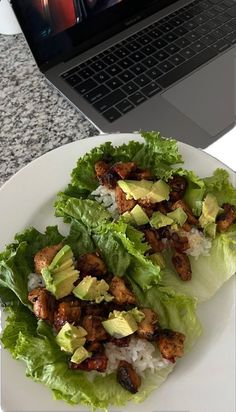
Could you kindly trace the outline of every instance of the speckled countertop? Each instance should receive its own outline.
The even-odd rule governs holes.
[[[21,168],[34,159],[51,150],[64,144],[99,133],[87,120],[71,106],[54,90],[48,85],[36,65],[22,35],[6,36],[0,35],[0,186]]]

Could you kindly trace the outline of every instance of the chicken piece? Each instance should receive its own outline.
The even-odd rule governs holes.
[[[118,179],[119,181],[119,177],[114,170],[113,172],[111,168],[112,167],[103,161],[100,161],[95,164],[95,169],[96,175],[100,183],[100,184],[105,186],[109,189],[114,189]]]
[[[94,342],[89,342],[86,344],[86,348],[88,352],[100,353],[104,353],[105,351],[105,349],[102,343],[101,342],[93,341]]]
[[[116,338],[112,337],[109,341],[118,347],[128,347],[130,343],[131,339],[131,336],[127,336],[127,337],[120,338]]]
[[[82,311],[84,316],[86,315],[99,316],[106,317],[107,313],[107,309],[108,310],[104,304],[105,303],[95,304],[97,303],[88,302],[84,301],[82,304]]]
[[[154,229],[144,229],[143,231],[144,233],[146,242],[151,246],[151,248],[150,253],[161,252],[165,249],[165,245],[160,238],[158,232]]]
[[[182,208],[186,214],[187,216],[187,223],[189,223],[191,225],[198,225],[198,221],[196,217],[193,214],[191,210],[186,203],[182,200],[177,200],[172,206],[172,210],[176,210],[178,208]]]
[[[112,303],[116,303],[120,305],[125,304],[134,304],[136,303],[136,299],[134,294],[129,289],[126,285],[124,279],[120,277],[116,276],[114,276],[110,284],[109,291],[114,297],[114,299]]]
[[[89,358],[78,364],[71,362],[69,363],[69,367],[70,369],[88,371],[96,370],[98,372],[105,372],[107,368],[108,360],[108,359],[105,354],[106,353],[95,353]]]
[[[133,199],[128,200],[127,201],[125,192],[118,186],[116,186],[115,192],[115,196],[118,208],[120,214],[122,214],[127,211],[129,211],[133,209],[137,202]]]
[[[135,180],[151,180],[152,176],[150,171],[147,169],[143,169],[137,168],[135,171],[130,174],[129,178]]]
[[[102,277],[106,275],[107,271],[106,265],[105,264],[101,258],[98,253],[89,253],[82,255],[78,260],[77,264],[77,268],[80,272],[81,274],[80,279],[83,277],[87,276]]]
[[[186,222],[182,225],[182,229],[187,232],[190,232],[192,228],[192,226],[188,223]]]
[[[171,246],[179,252],[183,252],[187,250],[190,247],[188,239],[186,236],[181,236],[177,233],[175,232],[171,234]]]
[[[45,320],[46,321],[51,324],[53,323],[54,317],[54,312],[56,305],[56,301],[55,297],[48,292],[45,288],[36,288],[31,291],[30,291],[28,295],[28,299],[33,305],[33,309],[35,316],[39,319]]]
[[[102,324],[102,322],[103,318],[99,316],[87,315],[83,318],[82,323],[83,328],[87,331],[86,341],[92,341],[90,342],[97,341],[103,341],[108,339],[108,335]]]
[[[165,201],[161,201],[163,202],[159,202],[155,203],[154,207],[155,211],[158,211],[165,215],[172,210],[170,209],[169,205],[169,202]]]
[[[156,338],[159,331],[158,319],[157,314],[150,309],[148,308],[144,308],[140,310],[145,314],[145,319],[138,324],[138,329],[136,333],[140,337],[138,338],[147,339],[148,341],[152,341]]]
[[[169,228],[167,227],[163,227],[159,229],[158,230],[158,234],[161,239],[169,239],[171,238],[171,234]]]
[[[34,262],[35,272],[39,274],[41,274],[42,269],[50,265],[50,264],[57,253],[63,246],[61,242],[60,244],[55,245],[46,247],[39,251],[39,253],[38,251],[34,257]]]
[[[173,331],[169,329],[163,329],[159,334],[158,339],[158,343],[159,349],[163,357],[163,358],[167,359],[173,363],[175,363],[176,359],[176,357],[182,357],[184,353],[184,347],[185,335],[182,333]]]
[[[112,171],[113,170],[119,175],[121,179],[125,179],[129,176],[131,172],[135,170],[137,167],[136,163],[132,162],[127,162],[123,163],[117,163],[112,167]]]
[[[172,258],[172,262],[176,270],[180,277],[183,281],[187,281],[191,280],[192,276],[192,273],[190,261],[187,255],[177,251],[175,251],[173,256]]]
[[[77,300],[72,300],[70,301],[66,301],[60,302],[57,308],[57,310],[54,314],[54,325],[55,329],[59,332],[63,325],[67,322],[71,324],[78,325],[81,315],[81,306],[79,301]]]
[[[173,178],[168,180],[168,185],[171,187],[170,198],[171,201],[175,202],[183,197],[186,191],[188,183],[186,178],[182,176],[175,175]]]
[[[223,205],[224,212],[217,217],[217,227],[218,231],[222,232],[227,230],[234,221],[236,217],[236,208],[232,205],[226,203],[226,204]]]
[[[126,361],[120,361],[118,366],[117,373],[117,380],[120,385],[126,390],[132,393],[133,394],[137,393],[139,388],[141,384],[141,379],[134,369],[132,365]]]

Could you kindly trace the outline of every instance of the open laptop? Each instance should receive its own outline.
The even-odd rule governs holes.
[[[236,0],[102,0],[12,0],[12,5],[26,39],[38,65],[48,81],[92,122],[101,132],[127,132],[141,130],[160,130],[163,135],[172,136],[191,145],[204,148],[210,144],[235,124],[235,89],[234,46],[236,42]]]

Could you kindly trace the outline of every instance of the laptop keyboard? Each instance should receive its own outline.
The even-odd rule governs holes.
[[[136,33],[83,63],[60,75],[66,82],[110,122],[113,122],[148,99],[159,93],[210,60],[236,43],[236,0],[195,0],[186,6]]]

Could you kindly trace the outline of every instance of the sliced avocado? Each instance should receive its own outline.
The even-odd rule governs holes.
[[[174,221],[174,220],[166,215],[165,215],[158,211],[159,212],[154,212],[150,220],[150,225],[155,228],[158,229],[165,226],[170,225],[175,222]]]
[[[209,223],[205,226],[204,230],[204,234],[212,238],[215,238],[216,234],[216,231],[217,227],[216,223],[212,222],[213,223]]]
[[[218,204],[216,197],[212,194],[208,193],[210,194],[207,194],[203,202],[202,207],[202,213],[199,219],[200,224],[203,228],[210,223],[214,223],[216,219],[217,214],[221,211],[221,209]]]
[[[79,347],[84,345],[86,341],[86,340],[85,336],[88,334],[84,328],[74,326],[67,322],[66,322],[56,337],[56,341],[63,351],[70,353],[72,353]]]
[[[167,213],[167,216],[174,220],[174,222],[180,225],[181,227],[185,223],[187,219],[187,215],[182,208],[178,207],[180,208],[178,208],[171,212]]]
[[[127,223],[133,225],[136,223],[134,218],[129,211],[124,212],[122,215],[123,220],[124,218],[125,223]]]
[[[108,293],[109,287],[108,283],[103,279],[98,281],[96,277],[86,276],[73,290],[73,294],[77,297],[83,300],[91,300],[96,302],[97,303],[104,301],[108,302],[114,299],[115,298]]]
[[[92,356],[92,352],[88,352],[83,346],[79,346],[81,347],[78,347],[71,358],[71,362],[78,364],[80,364],[82,362],[86,359]]]
[[[132,198],[136,200],[138,199],[145,198],[152,188],[153,182],[145,180],[138,181],[132,180],[119,180],[117,183],[120,188],[128,195],[127,199],[128,199]]]
[[[56,298],[56,299],[60,299],[70,294],[74,287],[74,283],[79,277],[79,272],[75,269],[73,259],[73,254],[69,245],[65,245],[56,255],[49,266],[45,268],[43,268],[41,272],[46,285],[46,289],[52,293]]]
[[[149,219],[148,217],[140,205],[137,204],[131,211],[130,213],[133,218],[134,218],[135,222],[138,226],[147,224],[148,222],[149,224]]]
[[[106,320],[102,322],[103,326],[108,333],[112,336],[117,337],[115,338],[120,338],[128,336],[134,333],[138,328],[138,326],[134,316],[131,313],[127,312],[114,311],[109,315],[109,319]]]
[[[170,187],[167,183],[162,180],[159,180],[153,184],[150,192],[146,195],[146,199],[148,200],[152,203],[160,202],[169,199]]]
[[[165,260],[162,254],[158,252],[155,253],[149,256],[149,258],[153,263],[158,265],[161,269],[164,269],[166,265]]]

